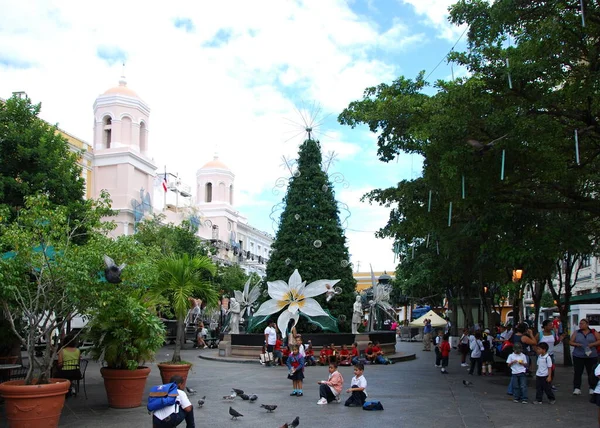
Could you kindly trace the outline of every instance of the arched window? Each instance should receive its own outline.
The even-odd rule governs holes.
[[[218,184],[218,189],[217,200],[220,201],[226,202],[227,201],[226,194],[226,187],[224,183],[222,182]]]
[[[230,185],[229,192],[229,201],[230,205],[233,205],[233,185]]]
[[[212,202],[212,183],[207,183],[205,187],[205,202]]]
[[[111,145],[112,135],[111,137],[112,129],[112,120],[110,116],[106,116],[103,120],[103,146],[108,149]]]
[[[144,122],[141,122],[140,125],[139,143],[140,149],[141,152],[144,153],[148,151],[147,144],[147,131],[146,126]]]

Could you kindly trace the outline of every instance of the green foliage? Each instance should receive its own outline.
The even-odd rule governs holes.
[[[238,265],[234,265],[219,265],[217,268],[217,272],[214,279],[214,287],[218,290],[220,295],[223,295],[233,297],[233,292],[236,290],[243,290],[245,282],[252,277],[251,284],[255,284],[260,281],[261,278],[257,274],[253,272],[249,275]]]
[[[139,299],[129,294],[129,290],[124,288],[119,290],[115,290],[102,298],[98,308],[93,312],[84,334],[87,340],[91,341],[93,345],[89,351],[92,358],[101,361],[105,361],[108,368],[134,370],[148,361],[152,361],[156,352],[164,343],[165,328],[160,318],[153,314],[141,303]]]
[[[168,256],[158,261],[158,280],[150,289],[150,295],[167,297],[174,311],[178,325],[175,351],[172,358],[173,363],[181,361],[180,352],[184,321],[190,306],[189,301],[190,297],[201,298],[209,307],[217,305],[218,295],[207,277],[214,275],[216,271],[216,267],[208,257],[201,256],[197,257],[191,257],[187,254],[175,256]]]
[[[79,154],[71,151],[65,138],[57,133],[57,129],[38,118],[40,105],[33,105],[28,98],[21,99],[14,96],[5,102],[0,102],[0,204],[10,208],[10,217],[15,215],[18,209],[24,207],[26,197],[41,192],[47,195],[50,202],[54,204],[68,207],[71,214],[77,212],[76,218],[81,218],[85,211],[83,203],[84,189],[84,181],[81,175],[81,169],[77,163]]]
[[[379,232],[379,236],[393,237],[402,248],[403,261],[398,267],[396,284],[405,293],[421,299],[433,294],[447,294],[465,303],[480,295],[483,287],[500,291],[508,283],[513,290],[517,285],[510,283],[512,269],[519,267],[525,270],[525,281],[547,281],[554,276],[566,253],[571,261],[596,252],[600,201],[597,197],[600,184],[600,133],[599,68],[600,7],[585,1],[587,25],[583,28],[578,3],[460,0],[451,9],[452,22],[469,26],[469,51],[451,53],[449,59],[469,70],[469,77],[435,83],[433,96],[423,92],[428,85],[421,72],[414,81],[401,77],[392,83],[366,89],[362,100],[352,102],[339,116],[340,123],[355,127],[363,124],[378,135],[378,156],[386,163],[402,152],[421,154],[424,159],[422,176],[389,189],[377,189],[364,196],[367,200],[392,207],[388,223]],[[561,289],[566,296],[566,311],[575,276],[572,271],[577,263],[567,263],[569,272]],[[580,162],[575,159],[575,129],[578,133]],[[453,207],[450,224],[448,219],[450,203]],[[504,162],[504,180],[500,175]]]
[[[283,280],[287,282],[294,269],[298,269],[302,279],[308,283],[321,279],[340,279],[338,285],[343,292],[326,303],[323,295],[316,298],[324,309],[328,310],[335,319],[342,315],[350,320],[356,282],[352,275],[346,241],[340,221],[332,184],[321,168],[321,156],[320,143],[309,138],[300,147],[298,162],[298,174],[291,178],[287,193],[284,199],[285,208],[281,216],[279,229],[272,247],[272,253],[267,265],[267,281]]]
[[[34,369],[40,371],[40,383],[48,381],[53,360],[58,350],[51,346],[53,332],[57,330],[63,331],[67,323],[77,314],[84,313],[96,303],[96,297],[103,286],[98,275],[103,266],[102,256],[106,239],[105,234],[114,226],[110,223],[101,222],[101,218],[110,213],[109,202],[105,194],[100,200],[88,200],[83,203],[85,216],[73,222],[66,207],[53,205],[46,194],[25,197],[25,204],[14,221],[4,216],[0,225],[0,248],[9,249],[0,258],[0,302],[13,331],[27,350],[31,363],[26,379],[26,384],[32,381]],[[45,340],[46,346],[42,357],[35,356],[35,344]],[[83,236],[85,243],[79,245],[74,242]],[[19,320],[24,320],[25,329],[18,328]]]
[[[137,224],[135,238],[138,242],[148,247],[154,246],[160,248],[161,253],[165,255],[180,254],[187,254],[191,257],[208,255],[208,251],[205,245],[196,234],[197,231],[190,222],[184,221],[179,225],[174,225],[171,223],[164,224],[165,215],[156,215]]]

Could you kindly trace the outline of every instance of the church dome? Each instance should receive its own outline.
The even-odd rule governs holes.
[[[214,160],[210,161],[200,168],[203,169],[221,169],[229,171],[230,170],[225,164],[218,160],[218,156],[214,156]]]
[[[104,92],[103,96],[104,95],[118,94],[136,98],[140,98],[139,97],[136,92],[131,89],[127,87],[127,83],[123,75],[119,81],[119,85],[111,88]]]

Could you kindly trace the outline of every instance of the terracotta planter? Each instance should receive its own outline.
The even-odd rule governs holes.
[[[172,376],[174,375],[178,375],[182,377],[184,381],[182,386],[185,387],[189,370],[191,369],[191,364],[181,364],[159,363],[158,366],[161,376],[163,384],[169,383]]]
[[[0,384],[0,395],[5,399],[5,413],[11,428],[58,427],[61,413],[65,401],[65,397],[70,385],[69,381],[65,379],[51,378],[49,384],[35,385],[24,385],[24,380],[20,380],[8,381]]]
[[[109,369],[102,367],[101,374],[104,379],[104,383],[107,395],[109,406],[113,408],[132,408],[139,407],[141,404],[146,383],[147,378],[150,372],[150,368],[146,367],[140,367],[136,370]]]

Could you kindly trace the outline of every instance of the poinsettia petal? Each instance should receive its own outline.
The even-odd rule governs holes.
[[[290,304],[287,309],[287,310],[293,314],[297,313],[300,307],[298,302],[295,301],[291,303]]]
[[[279,280],[275,281],[271,281],[267,282],[268,286],[268,293],[272,299],[278,300],[282,300],[287,299],[287,297],[289,290],[288,284],[285,281]]]
[[[235,299],[240,303],[245,303],[244,295],[238,290],[236,290],[234,291]]]
[[[302,289],[303,285],[302,279],[297,269],[295,269],[291,276],[290,276],[288,284],[289,284],[289,289],[300,290]]]
[[[328,284],[333,290],[333,286],[339,282],[339,279],[335,280],[321,279],[323,280],[319,280],[309,283],[304,289],[301,293],[305,298],[318,296],[328,291],[327,286]]]
[[[306,298],[300,302],[300,311],[305,314],[309,316],[328,316],[328,314],[324,311],[316,300],[312,298]]]
[[[245,284],[243,292],[244,296],[248,296],[249,290],[250,279],[248,279]]]
[[[270,299],[270,300],[265,301],[255,313],[254,315],[257,316],[263,316],[272,314],[277,312],[281,310],[282,308],[280,304],[280,301],[274,299]]]
[[[284,335],[289,321],[292,317],[293,316],[291,312],[287,310],[284,310],[280,315],[278,318],[277,323],[278,328],[282,335]]]

